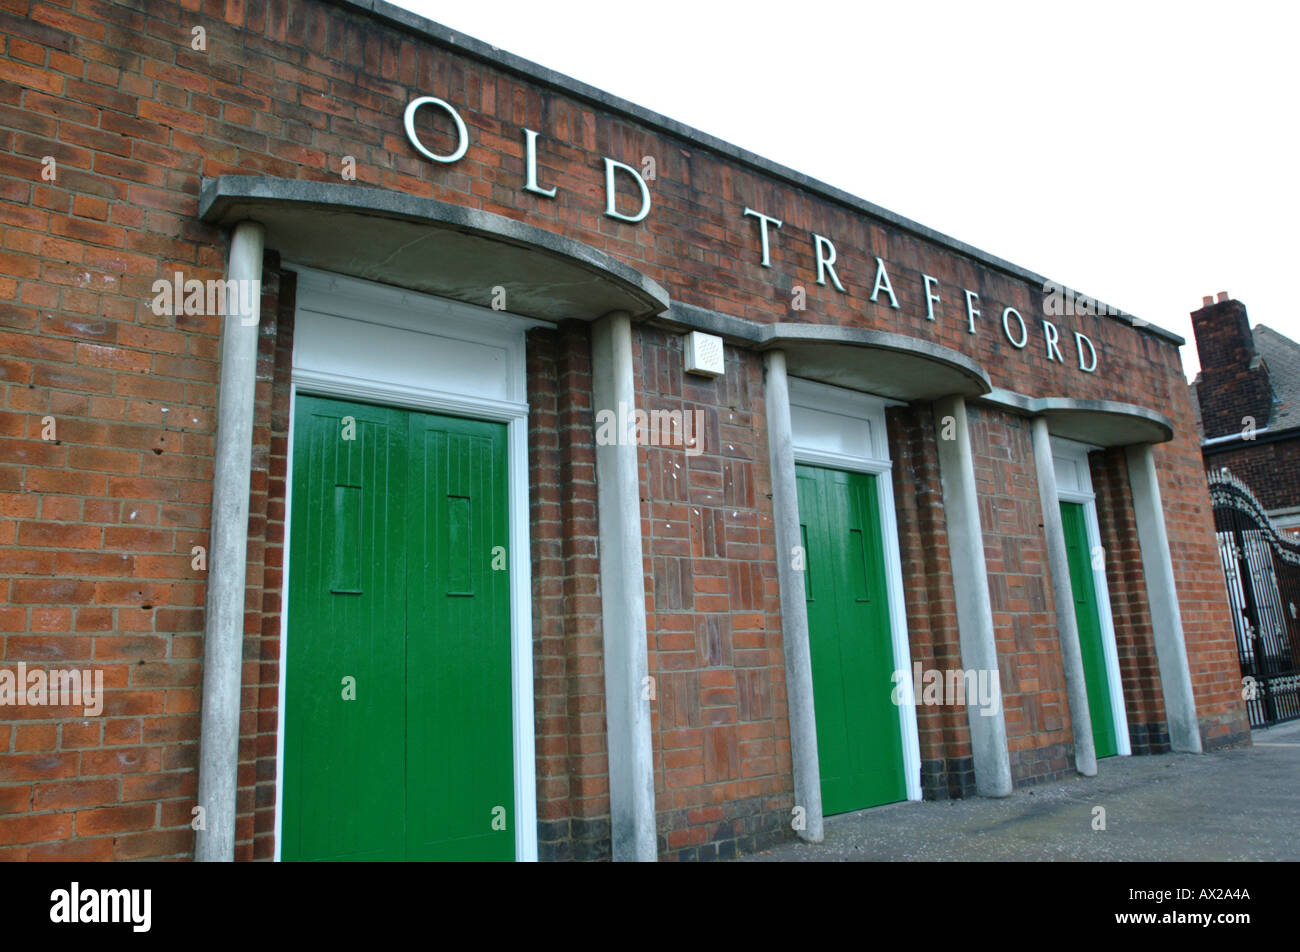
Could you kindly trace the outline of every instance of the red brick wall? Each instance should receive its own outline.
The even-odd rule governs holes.
[[[903,586],[912,663],[921,663],[923,670],[949,671],[963,668],[949,555],[932,404],[922,403],[886,410]],[[928,799],[960,798],[974,795],[975,785],[969,726],[965,705],[918,705],[917,718],[923,796]]]
[[[1300,434],[1287,439],[1265,442],[1261,441],[1234,443],[1231,449],[1209,452],[1204,455],[1204,466],[1207,473],[1225,467],[1249,486],[1266,510],[1300,507]]]
[[[1190,474],[1185,462],[1200,453],[1195,432],[1180,427],[1180,437],[1157,448],[1156,459],[1197,712],[1204,746],[1208,749],[1249,741],[1249,726],[1240,690],[1240,670],[1212,524],[1212,515],[1203,473]],[[1115,449],[1089,455],[1095,491],[1131,739],[1135,753],[1168,751],[1169,740],[1133,510],[1124,450]],[[1175,408],[1184,419],[1191,412],[1187,401]]]
[[[1248,720],[1241,692],[1241,673],[1226,596],[1226,589],[1213,528],[1213,518],[1204,471],[1192,464],[1201,459],[1199,441],[1191,422],[1190,400],[1185,396],[1175,408],[1176,439],[1155,448],[1155,464],[1158,471],[1193,688],[1203,743],[1207,749],[1249,740]]]
[[[565,322],[555,330],[533,330],[528,336],[529,461],[532,562],[539,854],[544,859],[601,859],[609,856],[609,792],[604,713],[604,683],[597,523],[595,504],[595,452],[589,327],[579,322]]]
[[[986,407],[971,406],[968,417],[993,619],[1013,782],[1059,777],[1073,768],[1073,742],[1053,595],[1050,582],[1036,467],[1029,421]]]
[[[767,845],[788,828],[794,799],[784,673],[761,357],[728,349],[725,374],[715,379],[683,374],[682,338],[646,328],[634,337],[639,405],[644,410],[679,411],[705,424],[696,435],[699,454],[674,445],[643,445],[643,542],[647,564],[649,669],[657,688],[651,711],[661,854],[682,859],[723,858]]]
[[[191,547],[207,543],[220,317],[155,315],[148,307],[156,278],[221,278],[227,248],[222,233],[195,220],[200,179],[227,172],[338,182],[342,156],[357,157],[357,181],[482,209],[552,230],[614,255],[661,283],[675,299],[757,321],[796,320],[884,328],[957,348],[982,362],[997,385],[1030,394],[1120,399],[1172,413],[1182,434],[1194,431],[1176,349],[1108,318],[1060,318],[1068,362],[1070,331],[1088,333],[1101,355],[1095,375],[1045,360],[1040,288],[676,139],[321,0],[214,1],[0,0],[8,32],[0,40],[0,390],[0,620],[4,659],[102,665],[110,690],[104,719],[84,725],[66,712],[24,710],[0,723],[0,804],[0,856],[186,856],[196,750],[205,576],[190,569]],[[665,484],[667,452],[645,454],[646,540],[652,667],[662,678],[654,732],[664,852],[709,857],[764,834],[790,797],[782,669],[757,358],[729,351],[729,375],[716,385],[681,382],[674,341],[642,331],[639,365],[646,398],[704,407],[727,449],[686,460],[689,488]],[[540,805],[544,853],[595,858],[608,844],[587,330],[565,326],[529,336]],[[270,856],[283,522],[287,334],[270,284],[260,353],[238,829],[239,856]],[[1242,722],[1226,681],[1232,651],[1196,448],[1187,438],[1159,454],[1191,660],[1204,724],[1231,737]],[[900,457],[927,482],[898,494],[907,566],[943,564],[923,547],[939,534],[930,420],[902,412],[891,426]],[[466,158],[450,168],[420,160],[401,134],[403,107],[416,94],[437,94],[459,107],[473,138]],[[603,218],[603,156],[635,164],[646,154],[658,159],[652,212],[640,226]],[[957,711],[921,712],[930,789],[963,789],[968,746]],[[914,641],[914,655],[950,659],[955,642],[945,579],[908,579],[909,617],[935,641]],[[553,202],[522,191],[523,125],[540,130],[541,180],[562,190]],[[811,232],[832,238],[847,294],[816,285]],[[772,269],[760,268],[757,229],[746,204],[786,221],[772,243]],[[885,258],[902,310],[868,301],[878,253]],[[1001,307],[1016,306],[1030,326],[1030,346],[1015,351],[1001,333]],[[938,321],[926,321],[921,272],[941,281]],[[979,333],[967,332],[963,287],[980,293]],[[1018,739],[1036,751],[1060,732],[1041,711],[1044,739]],[[789,310],[793,284],[808,290],[808,311]],[[58,441],[41,440],[43,416],[56,418]],[[206,29],[208,50],[191,50],[192,27]],[[725,494],[723,508],[696,502],[711,489]],[[42,179],[43,156],[58,161],[54,181]],[[923,593],[940,599],[928,609],[909,603]]]
[[[706,413],[700,455],[672,446],[643,446],[643,537],[647,558],[649,670],[656,683],[651,710],[661,854],[666,858],[717,858],[762,845],[779,836],[793,801],[789,743],[782,686],[784,676],[769,488],[757,475],[766,471],[760,361],[731,350],[727,375],[715,382],[683,376],[680,340],[646,329],[634,336],[641,409]],[[539,810],[542,858],[608,858],[608,792],[594,472],[594,424],[591,399],[590,342],[587,326],[573,321],[556,332],[532,331],[528,347]]]

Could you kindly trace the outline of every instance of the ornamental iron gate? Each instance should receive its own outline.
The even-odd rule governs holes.
[[[1232,611],[1244,693],[1252,729],[1300,718],[1300,541],[1280,534],[1250,489],[1225,468],[1207,473],[1220,558]]]

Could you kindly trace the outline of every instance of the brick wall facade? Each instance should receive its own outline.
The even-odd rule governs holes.
[[[528,222],[608,253],[663,285],[675,300],[758,322],[801,321],[889,330],[962,351],[986,367],[996,386],[1026,394],[1122,400],[1168,413],[1179,437],[1156,450],[1199,714],[1209,745],[1239,741],[1245,729],[1192,412],[1176,347],[1108,317],[1059,318],[1065,361],[1048,360],[1042,336],[1042,287],[673,135],[340,5],[316,0],[221,1],[0,0],[0,226],[0,626],[4,661],[103,667],[109,694],[100,720],[61,709],[7,708],[0,722],[0,859],[185,857],[192,853],[205,579],[192,548],[207,545],[221,317],[157,314],[149,307],[156,279],[223,277],[228,237],[195,217],[201,179],[229,172],[339,182],[343,156],[356,157],[356,183],[424,196]],[[761,358],[728,347],[726,376],[712,382],[682,375],[680,340],[648,326],[634,331],[639,405],[704,412],[705,453],[643,447],[641,481],[658,828],[664,858],[720,858],[785,837],[793,798]],[[529,459],[539,838],[542,858],[603,859],[610,854],[589,328],[573,320],[528,334]],[[996,409],[972,407],[972,430],[1016,781],[1033,782],[1069,771],[1072,753],[1027,423]],[[269,248],[258,362],[237,832],[239,858],[273,857],[293,282]],[[912,658],[939,669],[961,666],[931,406],[921,403],[889,410],[889,433]],[[1112,450],[1093,461],[1134,748],[1160,750],[1163,722],[1122,455]],[[968,796],[974,786],[964,709],[919,709],[923,788],[928,797]],[[468,156],[451,167],[420,160],[401,133],[405,103],[426,93],[455,104],[472,131]],[[638,226],[602,217],[602,156],[635,164],[657,157],[652,214]],[[523,127],[537,129],[542,182],[560,189],[554,201],[523,192]],[[816,284],[812,233],[833,239],[846,292]],[[784,221],[763,269],[750,206]],[[877,254],[886,261],[900,308],[870,298]],[[1006,306],[1022,313],[1030,336],[1024,350],[1011,346],[998,319]],[[1100,354],[1095,374],[1078,370],[1071,332],[1087,333]],[[938,278],[941,301],[927,320],[922,274]],[[969,331],[963,289],[979,294],[977,332]],[[807,311],[792,310],[794,287],[807,291]],[[204,27],[207,50],[192,49],[194,27]],[[42,439],[45,417],[56,420],[57,440]]]
[[[1203,744],[1209,749],[1242,742],[1249,737],[1249,726],[1243,721],[1240,666],[1231,627],[1204,470],[1195,464],[1201,459],[1199,440],[1185,403],[1176,421],[1176,439],[1156,448],[1156,461],[1180,606],[1191,676]]]
[[[976,447],[975,472],[998,657],[1013,782],[1058,778],[1074,768],[1073,745],[1053,596],[1047,570],[1047,551],[1029,421],[990,409],[977,408],[968,413],[972,444]]]
[[[1229,447],[1204,453],[1204,463],[1207,471],[1226,467],[1232,474],[1245,482],[1268,511],[1300,507],[1300,430],[1295,435],[1285,439],[1234,443]]]
[[[889,408],[887,418],[901,565],[912,663],[920,663],[923,670],[954,670],[962,667],[958,627],[936,446],[936,432],[932,404]],[[975,785],[970,733],[965,704],[918,706],[917,715],[923,797],[930,799],[953,799],[974,795]]]
[[[679,411],[704,425],[695,432],[699,454],[671,445],[643,446],[643,544],[647,561],[649,669],[657,685],[651,714],[661,855],[685,859],[726,858],[740,849],[752,852],[786,831],[794,803],[770,486],[768,480],[761,359],[752,354],[730,350],[726,374],[714,379],[684,375],[681,338],[646,329],[634,341],[639,405],[647,411]]]
[[[586,325],[569,321],[553,331],[535,330],[529,334],[528,348],[531,539],[533,551],[533,616],[539,831],[539,855],[545,859],[601,859],[609,856],[609,783],[605,740],[597,513],[594,506],[595,452],[591,383],[590,333]]]

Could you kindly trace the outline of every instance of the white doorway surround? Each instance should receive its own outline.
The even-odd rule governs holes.
[[[875,474],[881,523],[894,669],[901,674],[899,693],[903,703],[898,706],[908,800],[922,800],[920,751],[893,488],[892,475],[885,421],[885,409],[900,402],[791,376],[789,386],[794,461],[853,472]]]
[[[291,407],[299,392],[506,423],[507,427],[511,602],[511,664],[516,856],[521,861],[537,860],[537,825],[530,561],[529,551],[525,332],[545,322],[284,262],[283,269],[297,273],[292,378]],[[283,586],[277,755],[276,859],[280,860],[289,604],[290,539],[293,426],[292,408],[288,439]]]
[[[1088,453],[1101,448],[1057,437],[1050,437],[1059,501],[1082,504],[1092,568],[1092,577],[1098,607],[1103,651],[1110,690],[1111,710],[1119,756],[1131,755],[1131,749],[1109,592],[1106,577],[1104,560],[1094,557],[1101,549],[1096,500],[1089,468]]]

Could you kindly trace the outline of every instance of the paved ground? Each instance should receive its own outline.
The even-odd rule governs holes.
[[[1074,777],[1063,782],[1017,790],[1009,798],[903,803],[827,818],[825,842],[815,845],[795,842],[743,858],[739,861],[924,861],[993,860],[1183,861],[1300,860],[1300,721],[1253,733],[1255,746],[1199,755],[1175,754],[1105,759],[1096,778]],[[1106,809],[1106,830],[1093,831],[1093,807]]]

